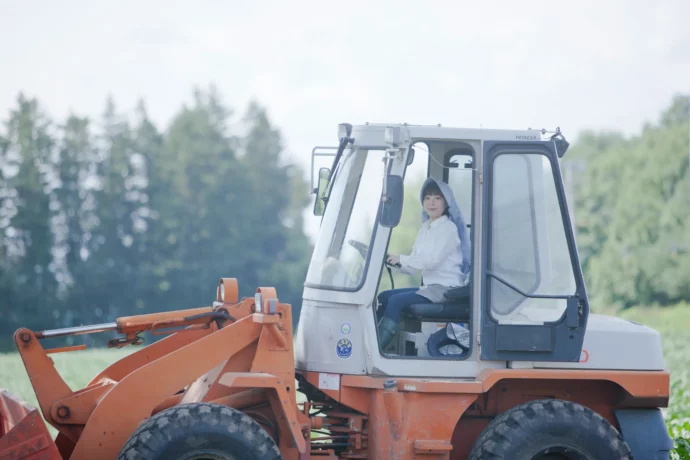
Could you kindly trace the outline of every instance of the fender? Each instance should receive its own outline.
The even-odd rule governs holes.
[[[666,460],[670,458],[669,450],[673,449],[674,443],[669,435],[660,410],[655,408],[653,409],[619,409],[614,411],[622,436],[630,448],[633,458],[641,458],[653,460]]]

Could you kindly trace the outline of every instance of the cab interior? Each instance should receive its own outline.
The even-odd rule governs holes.
[[[408,166],[405,173],[405,194],[402,217],[399,225],[392,230],[387,252],[393,254],[409,254],[421,224],[422,205],[420,199],[421,186],[427,177],[433,177],[447,183],[451,188],[467,226],[471,243],[474,218],[473,205],[475,150],[469,143],[434,140],[426,140],[413,143],[408,158]],[[459,296],[453,296],[453,292],[447,294],[448,299],[442,303],[413,305],[404,311],[398,335],[382,353],[388,358],[447,359],[466,359],[471,353],[472,298],[466,291]],[[374,302],[378,307],[378,294],[392,288],[420,287],[422,282],[421,275],[411,276],[384,265]],[[454,353],[432,356],[428,345],[431,335],[441,330],[460,331],[464,338],[458,341],[467,347],[454,348]],[[472,277],[470,270],[469,292],[471,293]],[[455,327],[446,330],[449,323],[454,323]],[[438,349],[438,341],[433,339],[434,346]],[[376,317],[377,325],[380,318]]]

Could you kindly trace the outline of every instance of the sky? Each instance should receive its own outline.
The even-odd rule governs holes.
[[[191,100],[193,87],[214,84],[239,118],[251,99],[265,106],[273,123],[283,132],[287,157],[308,169],[312,145],[335,145],[338,123],[401,122],[465,127],[561,129],[572,142],[582,130],[617,130],[633,135],[648,121],[654,122],[676,93],[690,93],[690,0],[647,1],[626,0],[562,2],[544,1],[495,2],[463,1],[294,1],[120,1],[116,2],[3,0],[0,16],[0,119],[5,118],[20,91],[39,100],[48,114],[58,120],[70,113],[98,118],[110,94],[120,110],[133,113],[139,99],[146,101],[148,113],[164,129],[182,104]]]

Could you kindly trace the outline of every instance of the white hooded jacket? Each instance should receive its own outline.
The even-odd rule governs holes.
[[[422,225],[419,231],[411,255],[400,255],[401,269],[409,274],[421,270],[423,279],[423,287],[416,293],[434,302],[443,302],[443,294],[450,288],[468,285],[469,280],[470,260],[470,245],[466,225],[451,189],[446,183],[429,177],[423,184],[420,194],[420,199],[423,204],[423,192],[428,184],[432,182],[436,183],[441,191],[448,206],[448,216],[443,216],[431,222],[428,214],[422,209]]]

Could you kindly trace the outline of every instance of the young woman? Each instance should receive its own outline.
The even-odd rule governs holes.
[[[379,334],[381,349],[385,348],[398,331],[401,313],[408,305],[443,302],[446,290],[467,285],[469,278],[470,247],[465,224],[450,187],[444,182],[428,178],[423,185],[421,193],[422,210],[422,224],[410,255],[388,255],[387,262],[410,274],[421,271],[423,284],[421,288],[407,288],[384,291],[378,295],[379,302],[378,317],[381,317],[379,324]]]

